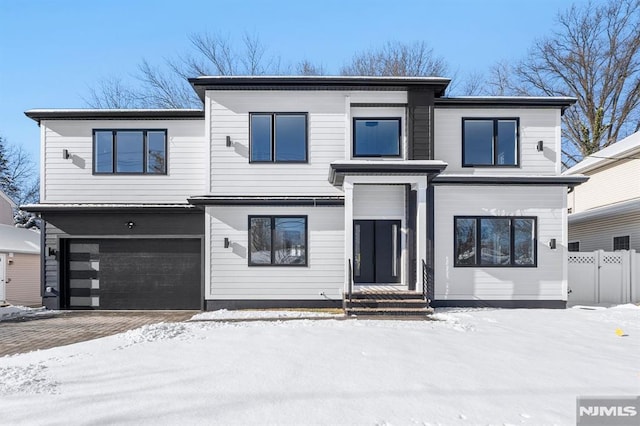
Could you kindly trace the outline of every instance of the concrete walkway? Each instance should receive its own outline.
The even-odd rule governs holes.
[[[181,322],[190,318],[200,311],[73,311],[46,318],[17,321],[6,321],[0,322],[0,356],[22,353],[76,343],[116,334],[140,327],[144,325],[165,322]]]

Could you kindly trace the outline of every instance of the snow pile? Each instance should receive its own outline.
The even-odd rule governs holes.
[[[184,332],[187,332],[186,325],[182,323],[157,323],[143,326],[133,330],[131,330],[116,336],[126,341],[126,343],[124,347],[145,342],[152,342],[160,340],[166,340],[181,337],[187,337]]]
[[[193,321],[218,320],[238,320],[261,319],[289,319],[293,318],[297,319],[308,318],[336,318],[343,317],[343,314],[337,314],[326,312],[300,311],[276,310],[268,310],[264,311],[254,310],[232,310],[222,309],[220,310],[200,313],[193,316],[190,320]]]
[[[5,394],[36,394],[47,393],[49,394],[56,393],[57,383],[48,379],[45,374],[47,367],[39,363],[40,364],[31,364],[23,367],[19,366],[0,368],[0,395]]]
[[[44,307],[36,308],[31,308],[23,306],[7,306],[3,307],[0,307],[0,321],[35,318],[38,317],[47,317],[59,314],[61,312],[57,311],[48,310]]]

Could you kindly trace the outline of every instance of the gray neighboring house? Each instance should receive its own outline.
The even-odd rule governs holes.
[[[42,302],[40,287],[40,233],[35,231],[13,227],[13,211],[17,204],[0,190],[0,302],[4,301],[17,305],[39,306]]]
[[[589,156],[563,173],[568,176],[582,174],[590,177],[587,182],[577,187],[568,195],[568,206],[570,213],[568,217],[569,239],[569,251],[586,251],[603,250],[607,251],[624,250],[640,250],[640,132],[637,132],[622,140]]]

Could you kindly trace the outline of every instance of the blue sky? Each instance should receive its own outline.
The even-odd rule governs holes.
[[[447,61],[452,71],[460,77],[473,70],[484,72],[497,60],[516,60],[522,57],[535,40],[552,31],[557,11],[567,9],[572,3],[585,4],[586,0],[448,0],[431,1],[375,0],[257,1],[206,0],[81,0],[0,0],[0,134],[11,143],[22,145],[39,162],[39,132],[38,125],[22,114],[25,110],[37,108],[83,108],[91,86],[104,77],[132,75],[143,57],[153,64],[161,64],[164,59],[189,50],[188,34],[210,31],[239,40],[245,31],[258,35],[270,54],[280,56],[284,63],[295,63],[304,58],[323,65],[327,73],[334,74],[356,51],[379,46],[390,40],[406,42],[424,41]]]

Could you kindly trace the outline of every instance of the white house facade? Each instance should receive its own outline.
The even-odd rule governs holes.
[[[567,190],[586,180],[583,175],[563,176],[560,169],[561,113],[575,101],[570,98],[444,97],[449,79],[420,77],[201,77],[189,80],[203,102],[204,110],[30,110],[25,113],[39,123],[42,131],[42,183],[40,204],[22,207],[39,213],[45,221],[43,263],[45,305],[58,308],[83,309],[216,309],[220,308],[344,306],[365,294],[415,296],[435,306],[565,307],[567,296]]]

